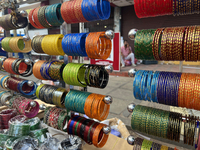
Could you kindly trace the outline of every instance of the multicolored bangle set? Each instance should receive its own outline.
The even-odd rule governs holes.
[[[33,62],[30,61],[30,64],[26,64],[26,63],[25,59],[12,58],[8,58],[4,57],[0,60],[0,68],[3,68],[6,72],[17,75],[20,75],[24,77],[27,77],[33,74],[32,73]]]
[[[179,113],[171,112],[153,108],[139,105],[138,105],[134,108],[133,112],[131,122],[132,129],[135,130],[146,133],[147,134],[152,135],[179,142],[180,140],[180,136],[182,124],[182,119],[184,122],[184,143],[190,145],[194,146],[193,145],[197,146],[196,137],[198,137],[199,132],[195,132],[196,127],[199,128],[197,125],[199,124],[199,120],[196,117],[192,116],[187,117],[186,115],[184,121],[183,119],[184,117]],[[151,146],[149,142],[148,142],[150,147]],[[147,146],[146,144],[148,143],[144,144]]]
[[[67,127],[67,132],[70,134],[76,135],[82,138],[86,143],[91,145],[92,144],[97,147],[99,148],[103,147],[106,143],[108,138],[108,135],[105,134],[102,129],[103,129],[103,127],[107,125],[100,123],[99,123],[89,119],[84,118],[84,117],[79,116],[75,116],[69,120]]]
[[[141,149],[150,150],[178,150],[175,148],[171,148],[157,143],[144,139],[142,139],[138,137],[135,139],[135,141],[134,145],[133,150],[143,150]]]
[[[134,4],[135,12],[138,18],[143,18],[160,16],[167,15],[171,15],[173,14],[175,16],[193,14],[199,14],[200,10],[199,11],[200,0],[191,0],[187,1],[183,0],[146,0],[134,0]]]
[[[31,10],[29,13],[28,19],[33,27],[41,29],[44,28],[50,28],[54,26],[61,26],[64,21],[69,24],[75,23],[92,21],[101,20],[105,20],[109,18],[110,16],[111,9],[110,8],[110,2],[107,0],[101,0],[100,2],[97,0],[92,0],[94,1],[88,0],[74,0],[71,2],[72,1],[64,2],[61,6],[61,3],[59,3],[52,5],[40,7]]]
[[[163,60],[167,61],[171,60],[176,61],[174,60],[181,61],[183,60],[188,61],[196,61],[200,60],[199,43],[200,26],[188,26],[186,27],[175,27],[159,28],[156,30],[152,29],[146,30],[141,30],[137,31],[134,44],[135,53],[135,57],[138,59],[149,60]]]
[[[31,81],[31,85],[30,85],[28,80],[25,80],[20,78],[12,77],[5,75],[0,74],[0,87],[8,90],[12,90],[16,92],[20,93],[24,95],[31,95],[35,94],[37,88],[37,84],[35,82]]]
[[[19,36],[20,37],[6,37],[1,40],[1,46],[4,51],[8,52],[19,53],[19,52],[22,53],[27,53],[31,51],[32,49],[31,44],[31,40],[26,40],[28,41],[23,40],[23,37]]]
[[[109,79],[109,75],[107,71],[105,70],[104,66],[98,65],[81,64],[75,63],[68,63],[66,66],[64,63],[56,62],[57,61],[46,62],[41,60],[36,62],[33,67],[33,73],[36,78],[43,80],[64,80],[67,84],[72,85],[85,87],[88,86],[99,88],[105,88],[107,85]]]
[[[21,28],[25,28],[28,24],[28,20],[27,17],[23,17],[20,13],[16,13],[15,15],[7,14],[8,15],[3,15],[0,19],[0,26],[3,28],[8,31],[9,30],[17,29]]]
[[[61,34],[49,35],[39,35],[34,37],[31,43],[31,45],[33,49],[36,53],[45,53],[49,55],[62,55],[66,54],[69,56],[79,56],[88,57],[92,59],[107,59],[110,55],[112,47],[112,43],[110,39],[105,36],[105,32],[92,32],[90,33],[78,33],[66,34],[65,36]]]
[[[135,98],[141,100],[151,101],[163,104],[182,107],[187,107],[185,108],[200,110],[199,91],[200,93],[199,83],[200,85],[200,74],[183,73],[169,72],[162,72],[158,71],[154,72],[152,71],[138,70],[135,75],[135,78],[133,82],[133,93]]]
[[[58,129],[62,131],[66,131],[66,126],[65,128],[66,122],[67,124],[71,116],[70,110],[69,112],[67,109],[63,109],[54,107],[47,107],[44,112],[44,115],[43,122],[48,125],[56,129]]]
[[[65,98],[68,92],[65,88],[48,85],[42,84],[38,86],[36,91],[36,95],[38,98],[46,103],[53,104],[61,108],[65,108],[64,102],[65,104]]]

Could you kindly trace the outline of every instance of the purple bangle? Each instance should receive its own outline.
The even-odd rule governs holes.
[[[165,72],[161,72],[159,75],[158,80],[157,93],[158,103],[163,104],[165,104],[165,90],[164,92],[165,88],[164,86],[165,82],[165,78],[166,74]]]
[[[174,106],[178,106],[178,96],[179,86],[180,80],[182,73],[176,73],[176,79],[175,77],[176,82],[175,91],[175,102]]]

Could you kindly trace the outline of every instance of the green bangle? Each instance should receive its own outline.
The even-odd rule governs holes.
[[[68,110],[64,110],[61,112],[60,113],[58,120],[58,129],[64,131],[66,131],[66,129],[64,129],[64,124],[65,126],[66,122],[68,122],[70,118],[69,111]]]
[[[73,63],[69,63],[64,67],[63,72],[63,76],[64,82],[65,82],[70,85],[72,85],[84,87],[87,85],[82,84],[78,78],[79,74],[79,69],[85,64],[77,64]]]
[[[11,123],[10,125],[8,134],[11,136],[19,137],[28,135],[30,132],[30,125],[28,124],[22,124],[24,123],[18,124],[13,124]]]
[[[46,132],[47,134],[48,132],[48,128],[43,128],[45,129],[41,129],[35,130],[30,132],[30,136],[39,140],[40,143],[42,143],[46,140],[47,136]]]
[[[1,44],[3,49],[7,52],[13,52],[9,45],[9,42],[12,37],[6,37],[2,40]]]
[[[30,126],[30,130],[33,130],[40,129],[40,119],[37,117],[30,119],[25,121],[24,124],[29,124]]]
[[[10,138],[5,142],[5,146],[7,150],[12,150],[13,148],[13,143],[15,143],[15,141],[19,138],[13,137],[11,138]]]
[[[0,134],[0,147],[4,147],[5,142],[9,139],[13,137],[6,134]]]

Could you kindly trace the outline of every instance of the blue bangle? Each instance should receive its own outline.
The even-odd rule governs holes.
[[[146,94],[147,78],[148,76],[148,71],[144,71],[141,82],[141,89],[140,87],[141,93],[141,99],[139,100],[145,100]]]
[[[73,116],[73,120],[72,118],[69,126],[69,128],[68,126],[69,130],[68,128],[69,134],[74,134],[72,133],[73,131],[73,126],[76,120],[77,119],[81,116],[75,116],[74,118]]]
[[[142,76],[144,72],[144,70],[140,70],[136,72],[134,83],[134,89],[133,87],[134,91],[134,95],[136,99],[141,99],[141,94],[140,89]]]
[[[92,21],[99,20],[102,19],[98,17],[100,16],[97,14],[99,14],[97,6],[97,0],[83,0],[81,6],[82,11],[84,18],[88,21]]]
[[[74,56],[73,52],[70,50],[69,42],[70,44],[71,40],[71,37],[70,39],[71,35],[72,34],[67,34],[63,37],[62,42],[62,48],[65,53],[69,56]]]
[[[146,91],[147,95],[147,97],[146,95],[145,100],[151,101],[151,87],[153,75],[153,71],[149,71],[147,81],[147,91],[146,89],[147,93]]]
[[[72,95],[74,91],[72,90],[70,90],[70,93],[69,91],[65,98],[65,106],[67,110],[75,111],[74,104],[74,98],[70,95]]]
[[[156,71],[153,75],[153,77],[151,85],[151,101],[155,102],[159,102],[157,100],[157,87],[158,77],[160,73],[160,71]]]
[[[100,19],[106,20],[109,19],[111,12],[110,2],[107,0],[101,0],[100,3],[101,11],[101,15],[104,16]]]
[[[22,88],[25,83],[28,84],[28,80],[25,80],[18,84],[19,86],[19,88],[18,89],[21,94],[27,95],[31,95],[35,94],[37,87],[37,83],[36,85],[35,81],[31,91],[29,93],[25,93],[22,89]]]

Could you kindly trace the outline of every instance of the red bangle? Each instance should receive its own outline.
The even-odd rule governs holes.
[[[89,22],[84,18],[81,7],[82,3],[83,0],[73,0],[75,1],[74,4],[74,12],[75,16],[79,22]]]
[[[75,15],[74,10],[74,5],[76,1],[66,1],[68,2],[64,2],[61,6],[61,14],[64,21],[69,24],[73,23],[77,23],[79,22]]]
[[[138,18],[141,18],[141,16],[139,7],[140,3],[139,5],[139,0],[134,0],[134,6],[135,12]]]
[[[1,124],[0,128],[3,129],[8,129],[9,128],[8,123],[10,119],[17,115],[17,111],[14,109],[5,109],[7,110],[2,110],[0,113],[0,120]]]
[[[36,8],[34,9],[32,9],[29,13],[28,17],[29,21],[33,27],[37,28],[41,28],[40,27],[36,25],[36,24],[33,20],[33,12],[34,12]]]
[[[91,126],[95,121],[92,120],[86,125],[84,135],[84,140],[87,144],[91,145],[92,143],[92,141],[88,141],[88,138],[89,130]]]
[[[40,8],[41,7],[39,7],[35,9],[33,13],[33,17],[34,21],[36,24],[40,29],[44,28],[40,23],[38,19],[38,12]]]
[[[80,131],[82,123],[87,119],[85,118],[81,120],[78,125],[77,130],[77,136],[81,137],[80,136]]]

